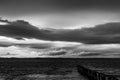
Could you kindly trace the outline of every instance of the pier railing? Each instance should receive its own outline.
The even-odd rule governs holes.
[[[79,65],[77,67],[79,74],[80,74],[86,77],[90,80],[120,80],[118,79],[113,75],[109,75],[102,73],[95,71],[97,70],[92,70],[83,66]]]

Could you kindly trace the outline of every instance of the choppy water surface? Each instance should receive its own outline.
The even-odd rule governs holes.
[[[81,75],[76,71],[78,70],[74,68],[72,69],[68,69],[63,68],[54,70],[49,69],[43,70],[46,72],[41,72],[45,74],[35,74],[37,73],[33,74],[29,74],[21,75],[15,76],[17,75],[12,75],[12,73],[8,75],[3,74],[0,76],[0,80],[88,80],[86,78]],[[20,72],[19,70],[18,72]],[[24,70],[23,72],[25,72]]]
[[[98,66],[103,71],[107,71],[113,72],[114,75],[116,71],[114,70],[118,69],[117,72],[118,70],[117,75],[120,71],[120,59],[96,59],[98,58],[92,59],[83,59],[61,58],[52,58],[54,59],[49,58],[29,59],[24,58],[20,59],[16,58],[10,59],[7,58],[7,59],[0,58],[0,80],[87,80],[87,79],[78,73],[77,69],[77,65],[87,65],[96,67],[98,70]]]

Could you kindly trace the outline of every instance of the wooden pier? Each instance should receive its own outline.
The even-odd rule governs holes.
[[[101,69],[102,70],[98,69],[95,68],[95,69],[89,67],[78,65],[77,68],[79,73],[84,76],[88,78],[89,80],[120,80],[120,79],[117,78],[119,77],[115,77],[117,76],[113,73],[112,75],[110,72],[101,71],[103,70]]]

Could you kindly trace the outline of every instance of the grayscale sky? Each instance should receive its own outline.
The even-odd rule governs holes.
[[[70,57],[75,58],[102,57],[112,57],[116,58],[120,57],[120,0],[0,0],[0,18],[1,16],[0,25],[0,57]],[[6,54],[9,53],[11,54]]]

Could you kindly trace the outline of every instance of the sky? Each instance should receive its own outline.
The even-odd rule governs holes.
[[[99,58],[103,57],[108,58],[113,57],[111,58],[116,58],[120,57],[120,5],[120,1],[118,0],[0,0],[0,18],[1,16],[0,23],[0,57],[54,57],[61,57],[82,58],[92,58],[96,57]]]
[[[0,0],[0,14],[4,19],[15,20],[21,19],[24,20],[28,21],[32,24],[37,26],[40,28],[65,28],[66,29],[71,28],[69,29],[79,28],[87,26],[91,27],[98,24],[115,21],[120,21],[119,17],[120,15],[120,10],[119,12],[120,4],[119,6],[120,1],[118,0],[22,0],[18,1],[14,0]]]

